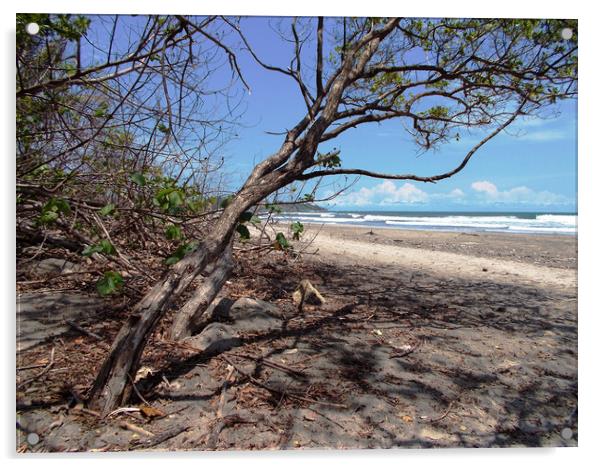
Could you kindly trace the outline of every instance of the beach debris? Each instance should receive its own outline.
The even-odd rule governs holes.
[[[156,371],[156,370],[150,367],[146,366],[142,366],[137,372],[134,381],[137,382],[149,376],[152,376]]]
[[[161,410],[151,406],[140,406],[140,411],[144,417],[149,419],[158,418],[162,418],[166,416],[166,414],[162,411]]]
[[[300,283],[296,290],[294,291],[293,296],[293,302],[298,305],[299,311],[302,311],[304,304],[316,305],[319,306],[324,304],[325,300],[318,290],[313,286],[309,280],[305,279],[300,282]]]

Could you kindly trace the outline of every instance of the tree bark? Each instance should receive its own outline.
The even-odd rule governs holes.
[[[116,337],[88,395],[88,405],[105,415],[118,406],[126,404],[132,392],[132,385],[139,365],[139,361],[146,342],[158,321],[163,317],[168,302],[177,298],[205,268],[208,263],[221,256],[230,243],[236,227],[243,212],[277,189],[291,181],[289,177],[276,176],[244,188],[233,198],[198,249],[174,265],[170,272],[151,289],[135,307],[133,315],[124,325]]]
[[[103,364],[89,393],[89,405],[105,415],[116,407],[126,403],[132,391],[131,385],[135,376],[144,345],[155,325],[162,316],[168,300],[172,299],[178,296],[202,270],[207,263],[210,251],[202,244],[193,254],[177,263],[164,279],[155,285],[136,306],[133,314],[123,326],[114,341],[108,355]]]
[[[234,265],[232,255],[232,249],[230,245],[217,260],[213,269],[209,275],[195,291],[193,295],[178,312],[175,318],[170,333],[171,340],[180,340],[199,332],[208,322],[210,318],[206,315],[206,311],[217,295],[230,275]]]

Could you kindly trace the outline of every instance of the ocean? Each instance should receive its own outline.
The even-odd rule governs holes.
[[[505,232],[535,234],[552,234],[577,235],[577,213],[513,212],[454,212],[354,211],[330,211],[328,212],[283,212],[274,216],[275,220],[286,222],[299,221],[303,223],[320,224],[351,225],[356,226],[401,229],[476,232]]]

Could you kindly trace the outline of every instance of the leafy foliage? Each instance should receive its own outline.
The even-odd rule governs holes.
[[[175,264],[181,260],[188,254],[194,251],[198,246],[198,242],[192,241],[181,245],[165,260],[165,264],[170,266]]]
[[[304,232],[304,227],[302,223],[298,221],[295,222],[291,224],[291,229],[293,233],[293,239],[298,241],[300,239],[300,235]]]
[[[112,243],[108,240],[104,239],[99,242],[99,243],[89,246],[83,250],[82,255],[88,257],[96,253],[100,253],[108,255],[114,255],[116,252],[116,250]]]
[[[113,203],[109,203],[103,207],[99,212],[102,216],[109,216],[115,213],[116,209],[116,207]]]
[[[145,186],[146,184],[146,179],[144,175],[144,174],[137,172],[131,174],[130,178],[132,182],[141,187]]]
[[[236,230],[240,235],[240,239],[244,241],[249,240],[250,238],[250,232],[246,225],[241,224],[237,224]]]
[[[102,278],[97,281],[96,286],[99,295],[103,296],[107,296],[118,293],[122,290],[124,284],[124,280],[120,273],[113,271],[108,271],[104,273]]]
[[[166,227],[165,234],[167,239],[173,241],[181,240],[183,237],[183,235],[180,227],[179,227],[175,225],[171,224]]]
[[[328,168],[341,167],[340,150],[336,150],[331,152],[324,154],[318,152],[317,159],[318,163],[322,166]]]
[[[61,214],[68,215],[72,212],[71,211],[69,204],[66,200],[59,198],[52,198],[47,202],[46,202],[42,208],[40,216],[38,218],[38,224],[43,225],[51,224],[57,220]]]
[[[287,250],[292,247],[282,232],[278,232],[276,235],[275,240],[273,244],[274,249],[279,250]]]

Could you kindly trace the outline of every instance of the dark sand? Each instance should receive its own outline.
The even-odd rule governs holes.
[[[243,260],[225,291],[230,298],[249,296],[278,304],[284,317],[280,331],[246,333],[240,346],[215,357],[167,343],[158,331],[145,354],[143,364],[153,373],[138,383],[151,405],[173,415],[153,421],[137,420],[122,414],[104,421],[55,402],[35,407],[42,393],[48,400],[69,378],[57,371],[30,385],[28,394],[21,394],[20,419],[25,428],[43,431],[39,450],[118,450],[132,448],[145,437],[119,427],[119,421],[130,421],[153,433],[166,433],[175,427],[188,428],[153,449],[239,449],[572,446],[577,444],[577,348],[576,239],[572,237],[403,231],[332,227],[306,226],[305,241],[320,233],[310,246],[302,242],[295,247],[306,251],[302,259],[284,258],[280,253],[256,254]],[[299,316],[290,295],[301,279],[310,279],[328,300],[324,307],[309,307]],[[66,334],[57,369],[76,357],[83,336]],[[89,328],[111,340],[120,316],[103,334],[103,322]],[[48,355],[51,341],[26,351],[33,358]],[[90,369],[99,365],[105,351],[101,349],[88,356]],[[92,370],[73,380],[83,388],[92,381]],[[230,372],[229,362],[237,365],[224,391],[224,384]]]

